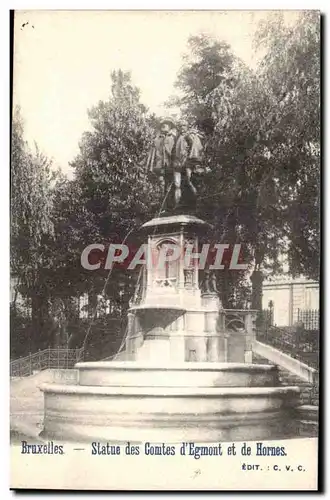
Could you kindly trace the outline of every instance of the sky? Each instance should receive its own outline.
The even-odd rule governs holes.
[[[257,59],[253,49],[253,38],[258,22],[268,15],[265,11],[134,11],[16,11],[14,39],[14,61],[13,94],[14,105],[20,105],[25,127],[25,138],[32,145],[35,141],[43,152],[54,161],[54,167],[59,166],[68,176],[72,175],[69,165],[78,151],[78,144],[83,132],[89,128],[87,110],[101,100],[109,98],[111,71],[118,68],[131,71],[133,83],[141,89],[141,101],[152,111],[162,116],[165,110],[163,104],[174,92],[173,85],[182,62],[182,56],[187,50],[187,41],[190,35],[205,33],[226,41],[231,45],[233,52],[250,66],[255,68]]]

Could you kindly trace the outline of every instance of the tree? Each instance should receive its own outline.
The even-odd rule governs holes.
[[[268,22],[263,32],[261,27],[257,39],[266,43],[266,54],[258,72],[251,71],[237,58],[228,54],[230,48],[224,44],[205,37],[195,37],[189,42],[192,49],[191,57],[186,57],[176,83],[184,95],[171,102],[182,103],[184,114],[205,133],[205,160],[212,172],[200,182],[200,195],[199,215],[214,224],[216,241],[228,243],[241,242],[245,249],[245,258],[256,272],[261,268],[276,273],[281,271],[280,255],[288,249],[291,274],[302,272],[309,277],[318,277],[318,250],[319,160],[319,37],[317,17],[305,12],[293,27],[287,28],[278,17],[271,28]],[[225,304],[231,302],[230,291],[240,284],[240,279],[231,275],[226,278],[223,272],[222,281],[228,278]],[[202,81],[202,74],[206,75],[206,86]],[[267,41],[260,33],[268,35]],[[206,122],[212,126],[203,128]],[[308,100],[311,93],[314,99]]]
[[[203,132],[207,135],[212,133],[215,125],[214,103],[212,96],[214,90],[222,88],[224,91],[223,99],[226,92],[236,83],[233,74],[233,68],[237,61],[230,50],[230,46],[225,42],[216,40],[206,35],[199,35],[197,36],[191,36],[188,41],[189,52],[183,58],[183,65],[178,74],[175,86],[180,92],[180,96],[173,96],[169,99],[168,106],[179,106],[181,114],[189,121],[192,122]]]
[[[80,145],[80,152],[72,163],[75,173],[75,180],[71,185],[76,194],[68,198],[79,200],[80,209],[75,210],[75,222],[69,224],[68,230],[73,231],[79,220],[83,222],[78,230],[75,248],[81,246],[76,255],[76,262],[79,258],[80,275],[85,277],[90,293],[94,295],[101,292],[107,282],[105,293],[115,301],[125,301],[127,308],[129,298],[133,295],[135,280],[130,271],[114,267],[110,279],[106,282],[109,271],[101,270],[92,272],[83,270],[80,264],[80,256],[83,249],[91,243],[101,243],[107,246],[110,242],[121,243],[128,237],[128,242],[137,247],[142,242],[141,235],[136,232],[147,219],[154,217],[161,202],[161,193],[158,184],[153,181],[146,170],[146,158],[154,132],[153,125],[154,117],[149,115],[146,109],[140,102],[138,89],[132,84],[130,74],[119,70],[112,73],[111,93],[108,102],[101,101],[88,112],[93,131],[84,132]]]
[[[14,113],[12,129],[11,160],[11,274],[17,281],[19,289],[23,296],[29,298],[32,312],[32,337],[30,341],[30,349],[34,349],[38,337],[46,334],[46,319],[48,314],[49,296],[46,270],[51,266],[51,257],[46,250],[49,240],[53,238],[53,225],[51,220],[52,200],[52,183],[55,175],[51,171],[51,162],[35,147],[35,151],[30,150],[23,137],[23,123],[18,107]]]
[[[124,236],[129,229],[139,226],[144,219],[146,213],[150,212],[150,204],[155,204],[158,200],[157,196],[153,197],[149,191],[151,187],[145,167],[144,161],[151,139],[153,131],[150,126],[146,109],[139,101],[139,92],[130,82],[130,74],[120,71],[112,73],[112,81],[111,96],[108,102],[101,102],[89,111],[89,115],[94,131],[85,133],[80,144],[80,153],[72,164],[76,174],[77,181],[81,187],[83,196],[87,203],[87,210],[96,217],[100,234],[103,238],[111,233],[121,232],[120,236]]]
[[[228,44],[203,35],[191,37],[188,43],[191,53],[185,56],[183,66],[179,73],[176,85],[182,94],[178,97],[170,99],[172,103],[180,107],[183,115],[190,123],[198,128],[204,135],[205,161],[211,172],[202,179],[195,179],[199,186],[198,215],[212,223],[214,227],[212,236],[216,242],[234,244],[238,241],[242,242],[244,226],[237,211],[239,195],[241,190],[241,181],[237,175],[244,162],[244,154],[246,147],[242,132],[242,125],[247,126],[241,120],[225,134],[225,128],[229,118],[235,112],[241,117],[242,102],[236,102],[237,88],[241,88],[243,101],[243,90],[248,82],[250,88],[254,84],[250,70],[232,53]],[[247,284],[242,273],[225,271],[218,273],[219,288],[222,292],[222,300],[225,307],[232,307],[239,302],[237,297],[246,297]],[[240,289],[237,294],[235,288]]]
[[[290,26],[285,25],[283,14],[278,14],[266,30],[264,23],[260,27],[256,40],[258,45],[268,49],[260,67],[260,79],[267,87],[274,101],[273,130],[267,139],[272,141],[271,161],[275,162],[275,173],[281,181],[279,188],[285,193],[286,199],[283,203],[285,217],[284,230],[288,236],[289,245],[288,252],[291,273],[296,274],[302,273],[311,278],[318,279],[319,273],[320,242],[319,229],[320,177],[320,14],[312,11],[303,11],[294,25]],[[281,168],[281,177],[277,172]]]

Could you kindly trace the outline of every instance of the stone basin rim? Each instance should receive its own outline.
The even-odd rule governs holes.
[[[58,384],[47,383],[39,385],[39,388],[42,392],[49,393],[74,395],[75,394],[102,395],[117,396],[119,397],[124,396],[171,397],[229,397],[247,397],[252,396],[256,397],[298,395],[300,394],[300,388],[296,386],[260,387],[192,387],[139,387],[131,386],[127,387],[123,386],[88,386],[65,384]]]
[[[188,362],[177,363],[170,365],[162,365],[145,362],[127,361],[90,361],[88,362],[79,362],[75,364],[75,369],[90,370],[100,370],[109,369],[109,371],[123,370],[132,371],[139,371],[143,370],[148,371],[176,371],[193,372],[197,371],[210,372],[223,372],[227,371],[259,373],[260,372],[278,371],[276,365],[264,364],[259,364],[215,362],[200,362],[186,363]]]

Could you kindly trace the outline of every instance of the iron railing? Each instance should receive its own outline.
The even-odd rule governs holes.
[[[316,310],[306,310],[298,309],[297,313],[298,321],[304,325],[304,329],[309,330],[318,330],[319,328],[319,310],[315,309]]]
[[[84,354],[84,348],[74,349],[59,348],[55,349],[48,348],[10,362],[10,377],[22,377],[32,375],[35,371],[39,371],[47,369],[62,369],[73,368],[78,361],[83,360]]]

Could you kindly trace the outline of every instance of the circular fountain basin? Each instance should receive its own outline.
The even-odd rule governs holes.
[[[267,365],[257,365],[222,363],[186,363],[165,367],[132,362],[94,362],[76,364],[80,374],[79,385],[68,385],[46,384],[42,386],[45,402],[44,435],[49,439],[88,441],[93,440],[119,442],[176,442],[187,441],[206,442],[265,439],[271,439],[293,435],[295,422],[292,416],[299,399],[299,387],[278,387],[277,368]]]
[[[85,386],[150,387],[193,387],[197,388],[226,387],[275,387],[279,384],[278,371],[275,366],[237,363],[201,363],[197,362],[191,363],[181,363],[164,366],[159,365],[125,361],[117,362],[104,362],[91,362],[79,363],[75,366],[79,371],[79,384]]]

